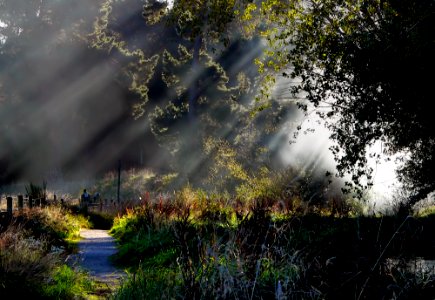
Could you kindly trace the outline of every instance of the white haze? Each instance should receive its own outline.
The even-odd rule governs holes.
[[[168,7],[168,9],[172,9],[174,2],[174,0],[158,0],[158,2],[165,3],[167,3]]]
[[[5,128],[0,139],[0,158],[10,161],[9,169],[21,169],[23,178],[43,178],[48,173],[55,173],[58,168],[86,154],[86,147],[92,143],[93,154],[70,167],[83,174],[91,176],[103,166],[111,165],[116,166],[122,152],[136,139],[146,132],[147,123],[132,125],[121,123],[111,130],[109,129],[125,117],[126,112],[130,115],[129,108],[125,109],[125,92],[116,87],[114,74],[118,73],[118,62],[123,62],[121,57],[108,56],[104,59],[100,56],[94,55],[99,60],[83,61],[84,57],[90,58],[90,51],[85,44],[80,42],[78,37],[74,43],[68,43],[69,39],[74,39],[74,28],[60,25],[55,30],[26,41],[31,47],[17,48],[23,50],[7,67],[0,71],[0,78],[24,78],[20,81],[15,81],[17,86],[8,88],[17,91],[18,100],[5,101],[0,110],[1,123]],[[92,23],[94,16],[82,6],[73,11],[64,12],[70,17],[87,20]],[[84,123],[84,118],[88,118],[90,122]],[[3,21],[0,26],[7,26]],[[5,37],[2,42],[8,42]]]
[[[329,149],[334,143],[329,139],[331,132],[320,122],[308,120],[302,124],[301,132],[294,142],[281,147],[279,154],[282,161],[286,165],[299,167],[303,170],[307,168],[314,168],[320,170],[325,170],[336,171],[336,165],[333,154]],[[373,170],[373,186],[369,192],[369,202],[379,208],[384,208],[394,201],[395,192],[400,186],[395,172],[397,165],[393,157],[389,160],[387,155],[381,155],[381,159],[377,161],[373,158],[368,157],[368,164]],[[283,126],[277,137],[283,136],[289,141],[293,140],[292,132],[294,132],[294,127],[288,126]],[[368,149],[368,152],[374,152],[381,153],[380,144],[378,143]],[[314,129],[314,131],[310,131],[303,133],[307,129]]]
[[[336,172],[336,163],[330,148],[334,143],[330,138],[331,132],[312,108],[308,112],[308,117],[300,112],[291,116],[291,119],[284,123],[270,146],[275,147],[282,139],[290,142],[286,144],[281,143],[279,151],[279,156],[283,164],[299,168],[304,171],[308,168],[322,172],[327,170],[333,173]],[[381,142],[375,142],[375,144],[367,148],[367,153],[368,167],[373,169],[373,185],[367,195],[369,204],[380,210],[388,208],[396,200],[396,193],[401,187],[395,171],[398,167],[396,160],[397,156],[389,156],[384,153]],[[293,97],[289,90],[289,86],[299,83],[296,79],[290,79],[279,77],[273,91],[273,96],[280,99],[285,102],[305,101],[302,94],[297,100]],[[378,154],[380,158],[377,160],[369,156],[369,152]],[[294,135],[297,126],[302,126],[295,140]],[[346,177],[342,179],[350,181],[350,177]]]
[[[100,92],[108,88],[113,80],[113,76],[118,70],[113,60],[122,62],[122,58],[109,58],[93,66],[88,66],[80,60],[83,49],[71,49],[54,61],[46,52],[47,47],[55,49],[59,36],[47,36],[42,40],[34,41],[34,47],[24,54],[7,72],[12,73],[20,73],[27,65],[34,75],[33,81],[23,82],[19,88],[24,91],[34,91],[40,88],[50,90],[43,93],[44,101],[29,105],[20,111],[0,111],[0,118],[13,126],[18,118],[26,118],[32,126],[27,128],[30,132],[27,136],[33,136],[35,140],[20,139],[19,128],[10,131],[10,135],[2,139],[16,148],[27,148],[22,157],[15,157],[15,164],[30,162],[29,173],[36,173],[46,166],[53,167],[72,160],[82,151],[84,146],[90,143],[114,121],[121,117],[123,96],[121,91],[111,90],[105,94]],[[332,144],[329,131],[314,117],[304,122],[302,131],[307,128],[315,128],[315,133],[300,134],[295,143],[290,144],[295,124],[302,121],[293,117],[284,124],[269,145],[271,149],[279,148],[279,156],[283,165],[294,166],[303,170],[307,168],[326,169],[335,169],[335,163],[329,148]],[[136,125],[115,127],[107,134],[102,136],[96,143],[94,154],[85,161],[87,167],[84,171],[103,165],[115,165],[119,157],[130,144],[148,130],[148,123],[141,119]],[[375,170],[374,177],[373,198],[380,203],[386,203],[391,199],[393,188],[397,183],[394,173],[395,162],[376,164],[370,161]],[[82,111],[83,107],[95,110],[95,119],[85,128],[78,128],[79,123],[70,122],[72,114]],[[37,145],[46,141],[37,139],[53,128],[62,135],[52,146],[52,151],[47,153]],[[229,71],[235,73],[248,67],[259,52],[259,48],[253,48],[236,62]],[[62,73],[66,70],[79,72],[80,76],[63,78]],[[8,148],[0,143],[0,158],[10,155],[3,150]],[[187,85],[195,81],[195,77],[185,77],[183,83]],[[157,152],[152,160],[158,160],[162,157]],[[193,169],[198,168],[202,162],[196,161]],[[230,132],[220,132],[224,138]],[[170,9],[174,1],[167,1]],[[5,38],[0,36],[0,47]],[[232,124],[236,126],[238,120],[232,120]],[[71,13],[80,14],[86,12],[78,11]],[[0,20],[0,27],[5,26]],[[98,95],[102,99],[95,99]]]

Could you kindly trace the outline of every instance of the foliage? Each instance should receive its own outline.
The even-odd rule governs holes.
[[[271,94],[266,90],[273,83],[275,76],[289,79],[289,89],[293,92],[294,99],[303,110],[310,108],[303,99],[307,99],[327,123],[338,146],[331,148],[338,163],[339,175],[350,173],[354,183],[361,188],[371,184],[371,170],[367,165],[368,154],[380,159],[383,153],[400,155],[403,163],[398,170],[399,177],[411,194],[408,203],[412,204],[435,189],[433,173],[435,140],[430,107],[432,94],[429,74],[434,67],[434,38],[435,6],[433,1],[381,1],[375,0],[353,1],[288,1],[266,0],[249,6],[242,17],[247,21],[260,18],[261,22],[250,24],[249,30],[257,25],[269,46],[264,59],[257,62],[261,71],[267,73],[264,94]],[[383,145],[382,153],[367,153],[368,149],[376,141],[381,141]]]
[[[56,299],[80,299],[85,298],[88,294],[94,290],[94,286],[87,274],[81,271],[73,270],[69,266],[65,265],[61,265],[54,270],[49,284],[44,287],[44,293],[46,297]]]
[[[125,135],[124,131],[131,129],[133,121],[127,122],[131,117],[127,86],[112,76],[118,68],[107,55],[89,46],[88,35],[92,28],[102,0],[90,2],[85,0],[71,2],[46,0],[36,1],[22,1],[0,0],[0,125],[2,150],[0,154],[0,164],[1,168],[0,181],[8,183],[23,180],[38,180],[42,177],[52,181],[45,174],[60,173],[69,179],[78,172],[94,175],[102,169],[106,170],[112,167],[112,161],[119,159],[107,148],[119,143]],[[94,142],[96,136],[106,136],[106,129],[122,122],[124,126],[118,135],[112,131],[109,138],[104,138],[103,144]],[[100,160],[96,163],[87,155],[98,152],[107,157],[107,164]],[[127,146],[124,155],[129,155],[130,150]],[[132,143],[131,139],[123,142]],[[104,106],[104,114],[100,113]]]
[[[143,269],[140,265],[136,273],[130,274],[126,280],[117,291],[113,298],[115,299],[169,299],[174,298],[177,293],[177,285],[178,281],[176,272],[168,268],[163,268],[156,266],[152,268]]]
[[[79,237],[79,232],[80,228],[85,228],[90,227],[88,220],[79,215],[73,215],[69,210],[59,206],[49,206],[41,209],[35,208],[37,209],[26,210],[16,215],[16,220],[26,228],[31,231],[34,236],[38,237],[43,236],[52,243],[61,246],[66,246],[65,241],[69,240],[73,241]]]
[[[120,175],[121,176],[120,197],[126,200],[133,200],[137,199],[147,191],[154,190],[153,184],[157,176],[152,170],[146,169],[141,170],[132,168],[128,170],[123,170]],[[115,172],[108,172],[96,181],[89,191],[92,194],[99,192],[101,199],[115,200],[117,197],[117,186],[118,174]]]
[[[420,217],[430,217],[434,215],[435,215],[435,206],[431,205],[433,206],[424,207],[419,209],[418,210],[416,213],[417,216]]]
[[[347,205],[346,201],[351,199],[353,195],[347,195],[348,200],[344,201],[340,186],[336,183],[332,184],[328,177],[324,177],[324,173],[314,168],[301,168],[291,167],[283,169],[277,171],[267,167],[267,164],[255,168],[246,163],[241,156],[245,154],[243,151],[237,151],[226,142],[221,140],[216,140],[209,138],[205,144],[205,149],[208,156],[213,159],[212,161],[207,180],[215,189],[227,191],[245,205],[249,206],[258,201],[265,201],[269,205],[281,203],[280,205],[291,210],[301,210],[312,209],[314,206],[319,208],[333,204],[332,206],[340,210],[345,210]],[[261,160],[257,158],[257,162]]]
[[[233,33],[231,24],[238,15],[238,12],[243,9],[248,1],[244,0],[231,0],[227,1],[213,0],[204,0],[196,1],[192,6],[192,2],[187,0],[174,1],[174,5],[170,12],[170,21],[176,25],[181,35],[194,39],[199,36],[202,39],[207,39],[216,40],[226,45],[228,45],[230,41],[230,35]]]
[[[24,298],[47,299],[78,299],[85,298],[88,292],[92,292],[92,287],[88,278],[84,273],[74,271],[67,266],[62,264],[62,252],[65,250],[61,248],[57,244],[53,244],[51,239],[41,235],[37,236],[21,224],[12,224],[0,233],[0,291],[3,296],[8,298],[13,297]]]
[[[172,198],[147,199],[141,206],[127,211],[125,215],[117,217],[111,232],[120,241],[120,252],[115,258],[117,262],[131,266],[133,273],[120,289],[116,297],[124,299],[138,293],[153,298],[163,295],[174,297],[181,294],[188,298],[217,296],[223,292],[228,297],[248,297],[253,290],[251,274],[256,265],[255,260],[258,254],[249,254],[250,249],[261,249],[261,240],[257,236],[268,236],[268,229],[272,214],[283,213],[302,213],[278,206],[279,199],[274,201],[271,195],[263,195],[263,199],[271,201],[259,201],[251,207],[245,200],[245,209],[236,201],[231,200],[229,195],[210,194],[187,186],[174,194]],[[287,274],[296,280],[297,268],[293,261],[290,269],[285,265],[268,264],[269,258],[264,258],[264,266],[258,274],[258,285],[262,296],[272,293],[270,286],[277,277],[275,273]],[[172,278],[173,283],[161,289]],[[263,295],[263,287],[268,291]],[[288,193],[286,197],[294,197]],[[244,253],[244,248],[248,253]],[[159,292],[156,288],[161,288]]]
[[[110,51],[110,55],[120,55],[127,63],[121,65],[127,80],[131,81],[131,86],[140,87],[139,102],[134,105],[134,116],[148,118],[141,121],[150,125],[151,130],[161,146],[171,152],[170,171],[178,173],[173,185],[178,188],[188,183],[204,187],[208,185],[204,181],[213,165],[213,151],[206,151],[210,140],[220,140],[236,150],[241,164],[254,170],[258,163],[266,157],[265,152],[257,151],[260,147],[267,150],[269,141],[263,136],[261,127],[267,127],[269,138],[279,128],[279,124],[285,117],[286,105],[280,105],[274,113],[264,113],[255,125],[259,125],[261,129],[255,130],[250,113],[250,107],[256,87],[255,78],[258,74],[248,58],[255,57],[261,53],[261,46],[258,40],[239,39],[238,15],[245,5],[246,1],[213,1],[197,1],[194,6],[190,1],[175,1],[172,9],[166,9],[165,4],[157,1],[145,1],[143,8],[135,1],[106,1],[102,7],[100,17],[96,23],[93,38],[93,47]],[[120,24],[127,13],[132,16],[127,24]],[[247,55],[246,61],[238,63],[238,57]],[[143,62],[150,62],[150,67],[141,68]],[[160,35],[165,35],[166,39],[158,39]]]
[[[108,0],[103,2],[100,9],[101,15],[94,24],[94,32],[92,36],[92,46],[98,49],[106,49],[110,50],[115,49],[126,58],[126,65],[128,66],[125,71],[131,81],[130,84],[130,90],[140,95],[141,101],[133,106],[138,118],[146,111],[144,109],[149,99],[148,96],[149,89],[148,84],[154,75],[155,70],[159,59],[159,55],[153,55],[147,58],[147,53],[136,47],[132,50],[125,40],[123,40],[124,37],[111,26],[111,22],[113,18],[116,19],[116,14],[114,17],[113,7],[117,5],[113,0]],[[122,2],[123,6],[132,5],[133,9],[138,9],[130,2]]]
[[[48,279],[52,268],[53,268],[58,258],[56,254],[50,254],[47,250],[49,247],[47,240],[34,238],[21,226],[10,226],[0,234],[0,266],[1,270],[0,274],[0,287],[2,295],[16,295],[16,297],[34,295],[40,293],[41,283]]]
[[[87,221],[89,225],[88,227],[94,229],[100,229],[109,230],[113,225],[114,217],[114,213],[113,213],[109,211],[99,212],[95,211],[91,211],[87,210],[89,211],[81,211],[79,215],[83,216]]]
[[[42,186],[35,185],[31,181],[28,186],[25,187],[27,195],[33,199],[45,199],[47,196],[47,183],[45,180],[42,185]]]
[[[262,299],[266,298],[317,299],[333,299],[354,297],[360,295],[360,299],[367,298],[397,297],[403,300],[414,292],[424,298],[433,292],[433,275],[421,269],[412,270],[408,267],[390,262],[392,258],[411,259],[415,257],[432,258],[431,249],[423,245],[431,242],[433,218],[403,218],[399,216],[363,217],[345,212],[341,215],[313,210],[299,211],[281,210],[281,218],[276,218],[279,209],[273,201],[260,201],[242,211],[238,205],[223,195],[209,195],[202,191],[186,187],[174,195],[175,199],[150,199],[141,206],[116,219],[113,232],[120,242],[121,262],[131,267],[131,274],[118,291],[114,298],[125,299],[133,297],[189,299]],[[224,216],[235,215],[235,221],[230,223],[231,217],[216,218],[219,212]]]

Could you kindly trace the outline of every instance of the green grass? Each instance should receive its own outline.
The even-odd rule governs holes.
[[[44,296],[53,299],[86,299],[90,293],[95,290],[95,285],[85,273],[74,270],[69,267],[65,265],[61,265],[53,271],[51,279],[44,288]]]
[[[178,191],[165,194],[147,193],[155,186],[160,191],[169,184],[156,175],[132,171],[123,175],[127,177],[123,186],[127,195],[136,198],[140,195],[144,196],[141,202],[130,201],[120,209],[117,218],[107,214],[89,212],[78,217],[67,211],[35,212],[26,219],[33,236],[39,238],[44,234],[51,245],[64,245],[59,241],[74,240],[80,227],[111,228],[111,234],[119,241],[119,253],[113,257],[114,262],[128,269],[130,274],[112,297],[117,299],[354,299],[361,295],[361,299],[411,299],[414,294],[420,299],[429,299],[435,292],[435,274],[411,271],[402,265],[388,265],[387,259],[406,261],[419,257],[433,259],[435,216],[431,208],[416,213],[414,217],[398,216],[363,216],[361,206],[353,199],[326,198],[312,206],[308,201],[314,193],[310,185],[300,182],[290,189],[288,185],[288,174],[267,172],[245,180],[235,188],[235,193],[209,193],[188,185]],[[62,298],[92,297],[100,288],[93,285],[84,274],[76,274],[70,269],[57,264],[45,266],[40,273],[32,273],[35,268],[28,270],[27,289],[38,287],[36,294]],[[33,278],[39,278],[49,286],[44,290],[32,283]],[[100,182],[113,192],[112,177]],[[36,264],[49,261],[41,259],[47,252],[42,252],[41,257],[32,261]],[[24,279],[10,276],[17,282]],[[168,182],[174,179],[169,175]]]
[[[31,209],[15,214],[12,219],[2,219],[0,226],[0,294],[8,299],[86,299],[92,288],[92,283],[86,274],[73,270],[64,264],[65,256],[72,251],[79,236],[80,228],[89,226],[89,222],[84,217],[75,215],[65,208],[54,206]]]
[[[13,222],[21,224],[27,229],[31,231],[32,235],[36,237],[43,236],[49,239],[52,243],[61,245],[65,243],[66,240],[76,240],[79,236],[80,228],[89,228],[90,226],[88,219],[82,216],[74,214],[69,210],[60,206],[50,206],[43,208],[37,208],[29,210],[25,210],[22,212],[15,215]]]
[[[424,274],[386,264],[387,258],[411,259],[415,257],[435,259],[433,252],[435,220],[432,214],[421,217],[383,216],[362,216],[346,209],[344,214],[331,213],[326,206],[319,209],[300,210],[288,209],[283,211],[274,199],[267,199],[244,207],[226,197],[211,196],[189,188],[174,194],[175,199],[152,199],[144,206],[129,210],[115,219],[112,232],[120,244],[117,261],[130,268],[131,274],[114,297],[118,299],[140,298],[153,299],[169,298],[174,299],[274,299],[334,299],[353,298],[361,294],[363,299],[380,299],[415,293],[426,299],[434,292],[435,274]],[[409,299],[404,296],[397,299]]]
[[[157,267],[151,268],[139,266],[135,273],[129,275],[127,279],[117,291],[113,299],[123,299],[127,300],[134,299],[174,299],[183,292],[180,290],[181,282],[180,277],[176,268],[169,268]]]

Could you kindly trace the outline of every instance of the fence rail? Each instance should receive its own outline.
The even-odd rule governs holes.
[[[0,212],[6,212],[7,214],[11,214],[16,210],[22,210],[26,207],[30,208],[37,207],[43,207],[47,205],[48,203],[47,199],[45,197],[37,198],[33,198],[30,196],[17,195],[19,196],[14,196],[0,197]]]
[[[9,196],[5,197],[0,196],[0,214],[5,214],[12,215],[14,211],[21,211],[26,208],[32,209],[38,207],[44,207],[48,205],[55,204],[65,204],[63,198],[58,202],[55,194],[52,199],[47,199],[46,197],[38,198],[33,198],[30,196],[18,195],[16,196]],[[98,201],[92,201],[84,202],[79,200],[81,199],[77,199],[73,201],[78,203],[81,209],[91,210],[96,211],[110,211],[117,208],[119,206],[115,200],[101,199],[96,200]]]

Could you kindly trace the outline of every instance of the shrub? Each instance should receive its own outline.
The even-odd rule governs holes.
[[[79,238],[79,234],[80,228],[89,228],[90,224],[88,220],[82,216],[78,215],[74,215],[68,210],[59,206],[48,206],[43,208],[36,208],[29,210],[25,210],[15,215],[16,221],[22,224],[26,228],[31,231],[35,237],[43,236],[47,239],[49,239],[51,243],[58,245],[65,245],[65,240],[73,240]]]
[[[0,233],[0,293],[3,297],[7,295],[18,298],[22,297],[26,298],[32,296],[39,297],[43,295],[42,286],[50,276],[51,271],[59,261],[58,254],[50,252],[51,248],[46,239],[35,239],[21,225],[15,226],[8,227],[4,232]]]
[[[10,224],[0,228],[0,295],[9,298],[14,297],[28,299],[50,298],[61,299],[75,299],[81,296],[85,297],[87,292],[91,290],[90,280],[82,273],[74,271],[62,263],[62,256],[65,252],[65,239],[77,238],[80,227],[88,225],[84,218],[74,216],[64,209],[59,207],[47,207],[42,209],[38,208],[24,211],[14,216]]]

